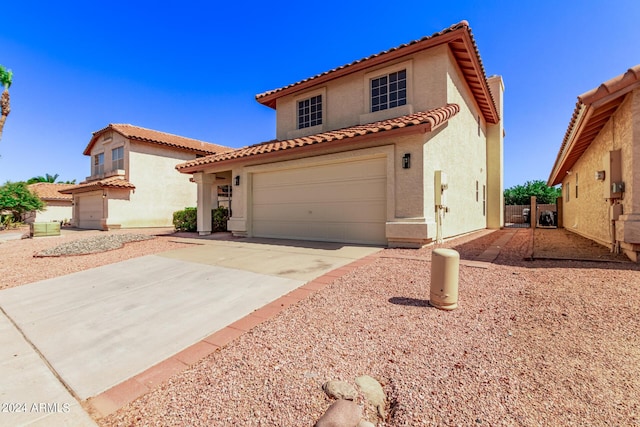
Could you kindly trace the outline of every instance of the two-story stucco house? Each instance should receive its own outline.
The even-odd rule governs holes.
[[[622,74],[579,96],[575,109],[548,180],[548,186],[562,184],[563,191],[562,208],[562,221],[565,228],[609,247],[613,251],[622,251],[631,259],[637,262],[640,258],[640,172],[640,83],[640,65],[636,65]]]
[[[192,174],[198,186],[199,233],[210,233],[210,208],[216,193],[211,187],[232,179],[232,215],[227,226],[235,235],[417,247],[438,239],[489,227],[500,228],[503,223],[502,202],[502,163],[503,147],[502,100],[503,86],[500,76],[487,79],[478,49],[468,24],[464,21],[440,32],[353,62],[281,88],[256,95],[257,102],[276,110],[276,140],[196,159],[176,166],[180,172]]]
[[[126,124],[110,124],[94,134],[83,153],[91,158],[91,174],[84,182],[61,191],[73,195],[73,212],[72,225],[81,228],[107,230],[113,228],[156,227],[171,227],[173,212],[196,204],[196,189],[189,177],[175,171],[175,165],[204,156],[226,152],[229,148],[175,135]]]

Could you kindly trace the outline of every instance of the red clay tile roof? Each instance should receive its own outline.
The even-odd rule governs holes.
[[[71,184],[51,183],[40,182],[28,185],[29,190],[36,194],[39,198],[45,201],[50,200],[71,200],[72,196],[69,194],[63,194],[59,192],[61,191],[75,186],[75,184]]]
[[[477,45],[467,21],[461,22],[436,33],[358,60],[286,86],[256,95],[257,102],[275,109],[277,98],[321,84],[333,79],[424,50],[444,44],[448,44],[461,70],[475,97],[486,120],[490,123],[497,123],[500,118],[492,95],[488,86],[485,70],[481,59]]]
[[[551,186],[560,184],[566,174],[587,149],[624,100],[626,94],[640,86],[640,65],[636,65],[622,74],[603,83],[597,87],[579,96],[571,119],[547,183]]]
[[[69,194],[92,191],[101,189],[105,188],[128,189],[132,190],[136,188],[134,185],[120,176],[113,176],[105,179],[80,183],[62,191],[64,194]]]
[[[206,155],[233,150],[232,148],[167,133],[135,126],[128,124],[109,124],[108,126],[93,133],[93,136],[82,154],[90,155],[92,147],[104,132],[112,130],[131,140],[157,144],[194,152],[198,154]]]
[[[253,156],[335,141],[341,141],[372,134],[385,132],[403,128],[416,127],[416,131],[420,131],[426,125],[426,131],[432,131],[445,123],[460,111],[458,104],[448,104],[446,106],[426,111],[368,124],[354,126],[289,140],[275,140],[242,148],[232,151],[200,158],[177,165],[176,169],[184,173],[189,173],[199,170],[205,165]]]

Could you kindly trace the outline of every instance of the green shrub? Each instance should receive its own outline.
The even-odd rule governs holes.
[[[197,208],[193,207],[188,207],[183,210],[174,212],[173,215],[173,223],[176,231],[197,231]]]
[[[183,210],[174,212],[173,215],[173,224],[176,231],[197,231],[197,208],[193,207],[188,207]],[[216,209],[212,209],[211,213],[212,221],[212,231],[215,232],[227,231],[227,221],[229,218],[229,209],[223,206],[221,206]]]
[[[229,211],[225,206],[221,206],[216,209],[212,209],[212,228],[213,232],[227,231],[227,221],[229,218]]]

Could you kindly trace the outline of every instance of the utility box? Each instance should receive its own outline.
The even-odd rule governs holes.
[[[439,248],[432,251],[431,282],[429,304],[437,308],[445,310],[453,310],[457,308],[458,304],[459,261],[460,257],[458,252],[452,249]]]
[[[611,220],[618,221],[620,216],[623,214],[623,205],[617,203],[610,206],[610,211],[609,216]]]
[[[60,235],[60,222],[42,222],[40,223],[30,223],[30,236],[33,237],[56,236]]]
[[[440,170],[435,170],[434,183],[435,206],[446,206],[446,191],[448,188],[448,179],[447,174]]]
[[[624,185],[619,185],[622,181],[621,150],[615,150],[604,153],[603,162],[604,175],[603,179],[604,189],[604,199],[618,199],[622,197],[622,193],[624,190]]]

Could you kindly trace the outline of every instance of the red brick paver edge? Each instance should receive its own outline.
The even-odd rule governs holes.
[[[374,255],[370,255],[327,273],[307,283],[251,313],[156,365],[96,396],[87,399],[84,403],[85,409],[96,419],[107,417],[155,388],[175,375],[184,371],[200,360],[219,350],[252,329],[267,320],[273,318],[288,307],[297,303],[315,292],[322,290],[337,279],[361,266],[374,262],[378,258]]]

